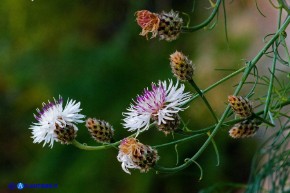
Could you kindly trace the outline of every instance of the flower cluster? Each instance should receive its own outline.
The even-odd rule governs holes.
[[[142,94],[138,95],[123,114],[123,125],[125,129],[132,132],[136,132],[135,137],[128,137],[118,142],[113,143],[114,128],[108,122],[94,118],[88,118],[85,122],[85,124],[91,136],[96,142],[103,143],[106,147],[119,145],[117,159],[121,164],[122,168],[126,173],[130,174],[129,169],[137,169],[143,172],[148,172],[151,168],[155,166],[159,158],[157,150],[148,145],[145,145],[136,138],[139,133],[149,129],[151,125],[155,125],[159,131],[162,131],[166,135],[176,132],[180,126],[181,120],[179,113],[187,108],[187,104],[192,100],[192,93],[186,92],[184,84],[180,84],[179,81],[188,81],[195,89],[209,107],[217,121],[215,114],[201,91],[193,81],[192,77],[194,73],[194,66],[191,60],[181,52],[176,51],[169,56],[171,71],[177,79],[176,83],[171,80],[152,83],[151,88],[145,88]],[[80,114],[80,103],[69,99],[63,108],[63,100],[61,96],[59,99],[52,102],[44,103],[41,110],[37,109],[38,114],[34,116],[38,122],[31,124],[33,143],[39,143],[44,142],[44,146],[47,142],[51,148],[55,141],[64,144],[68,144],[73,143],[81,148],[81,144],[75,140],[78,128],[75,124],[83,123],[84,115]],[[170,12],[154,13],[147,10],[136,11],[136,20],[138,24],[142,29],[140,35],[148,37],[151,32],[151,38],[159,36],[160,40],[172,41],[176,39],[181,32],[183,21],[179,16],[178,12],[171,10]],[[234,113],[243,119],[229,130],[229,135],[234,138],[241,138],[253,136],[258,131],[259,127],[254,115],[252,104],[248,99],[241,96],[232,96],[228,96],[228,101]]]

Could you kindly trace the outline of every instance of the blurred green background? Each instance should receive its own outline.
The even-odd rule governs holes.
[[[140,27],[136,24],[134,14],[137,10],[146,9],[156,12],[175,10],[190,13],[191,24],[198,24],[210,14],[209,1],[195,1],[195,13],[191,13],[193,1],[189,0],[179,1],[162,0],[138,1],[114,0],[110,1],[100,0],[63,0],[59,1],[43,0],[2,0],[0,7],[0,161],[0,193],[9,192],[8,186],[9,182],[40,183],[57,183],[59,188],[51,190],[38,189],[34,190],[22,190],[28,192],[53,192],[72,193],[83,192],[156,193],[197,192],[202,189],[217,183],[229,182],[246,183],[249,175],[250,163],[259,137],[239,141],[228,138],[227,129],[222,130],[216,137],[221,159],[220,166],[216,167],[216,159],[212,146],[208,147],[201,157],[197,160],[204,170],[204,178],[199,182],[199,169],[194,165],[176,174],[155,174],[154,170],[146,174],[134,170],[130,176],[124,172],[116,158],[118,150],[112,149],[105,151],[84,151],[71,146],[55,144],[53,148],[32,143],[30,125],[35,121],[33,115],[42,103],[60,95],[65,99],[70,98],[81,101],[82,113],[89,117],[94,117],[108,121],[114,126],[116,139],[121,139],[131,134],[121,127],[122,114],[134,98],[153,82],[174,78],[169,67],[169,55],[176,50],[182,51],[191,58],[196,66],[195,79],[197,84],[204,89],[230,72],[215,70],[221,68],[236,69],[244,65],[242,59],[250,59],[262,45],[262,36],[267,28],[260,21],[264,21],[271,24],[272,20],[263,18],[258,12],[253,1],[240,1],[226,2],[228,17],[229,44],[226,43],[222,10],[216,27],[212,31],[202,30],[188,34],[182,34],[178,40],[170,43],[156,39],[147,40],[140,35]],[[182,115],[191,129],[199,129],[214,123],[202,102],[198,98]],[[237,77],[208,93],[207,96],[219,116],[224,109],[227,95],[232,94]],[[155,145],[171,141],[173,136],[165,136],[154,128],[138,138],[145,144]],[[201,138],[179,145],[180,162],[194,154],[206,138]],[[160,164],[170,167],[176,165],[175,147],[159,148]],[[79,125],[78,140],[91,145],[97,145],[90,137],[84,125]],[[273,8],[268,5],[261,9],[271,16]],[[190,86],[186,84],[186,90],[193,91]],[[269,26],[270,32],[274,27]]]

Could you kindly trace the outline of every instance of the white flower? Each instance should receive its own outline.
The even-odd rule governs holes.
[[[118,156],[117,157],[118,161],[123,163],[121,165],[121,166],[124,171],[129,174],[131,174],[131,172],[127,169],[131,168],[129,169],[141,169],[140,166],[136,165],[133,161],[131,156],[129,155],[124,154],[123,152],[119,152]]]
[[[54,100],[54,102],[47,101],[49,102],[47,104],[43,103],[43,106],[41,110],[37,109],[38,115],[34,115],[34,116],[38,122],[33,124],[29,129],[33,130],[32,131],[32,138],[34,139],[33,143],[40,143],[44,141],[43,147],[47,142],[52,148],[54,141],[58,141],[56,132],[54,131],[58,128],[65,128],[68,126],[73,127],[76,132],[77,128],[75,123],[81,123],[85,121],[81,120],[86,116],[78,113],[81,111],[80,106],[80,102],[76,103],[76,101],[72,100],[68,100],[64,108],[63,107],[63,100],[60,95],[59,100]]]
[[[152,91],[146,88],[141,96],[137,95],[137,101],[132,101],[135,103],[130,105],[130,108],[127,109],[129,112],[124,113],[124,127],[131,131],[136,131],[138,132],[149,129],[150,121],[153,117],[155,121],[156,119],[159,126],[161,123],[165,124],[167,120],[174,120],[173,116],[186,108],[180,107],[190,100],[192,95],[188,92],[184,93],[185,86],[182,83],[178,89],[179,83],[177,82],[174,86],[172,80],[169,80],[169,85],[167,85],[166,81],[159,81],[158,85],[152,84]]]

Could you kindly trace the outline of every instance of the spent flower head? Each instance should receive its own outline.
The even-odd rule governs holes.
[[[68,100],[64,108],[63,105],[63,99],[60,95],[58,100],[54,99],[53,102],[48,101],[48,103],[43,103],[42,109],[37,109],[38,114],[33,116],[36,118],[37,122],[32,124],[30,128],[32,131],[32,138],[34,139],[33,143],[39,143],[44,142],[43,146],[48,142],[50,147],[54,147],[53,146],[54,141],[60,142],[66,144],[70,143],[76,136],[76,131],[78,130],[75,124],[85,122],[82,120],[85,116],[78,113],[81,111],[80,107],[80,103],[73,100]]]
[[[185,86],[182,84],[179,85],[178,81],[174,86],[173,80],[169,80],[169,84],[165,81],[161,81],[157,84],[152,83],[152,87],[150,91],[147,87],[144,91],[142,95],[138,95],[136,101],[133,102],[127,110],[129,111],[122,114],[125,116],[124,121],[124,127],[131,131],[137,131],[137,132],[149,129],[150,119],[156,121],[158,125],[168,123],[166,122],[174,120],[174,116],[180,111],[186,109],[182,106],[190,100],[192,95],[188,92],[184,92]]]
[[[148,33],[152,32],[152,38],[156,37],[158,35],[160,40],[172,41],[176,39],[179,36],[183,22],[182,18],[180,18],[178,12],[176,12],[172,10],[169,12],[163,12],[159,14],[150,12],[151,11],[145,10],[141,10],[136,12],[136,20],[138,24],[142,29],[142,32],[139,34],[147,37]]]
[[[155,165],[155,164],[159,158],[159,157],[156,150],[149,146],[141,143],[135,138],[130,137],[122,140],[119,146],[119,152],[117,158],[119,162],[122,162],[122,168],[126,173],[130,174],[129,168],[138,169],[142,172],[147,172],[151,167]]]
[[[136,14],[137,17],[136,20],[138,24],[142,29],[142,32],[139,34],[147,37],[148,33],[152,32],[152,38],[156,37],[158,33],[158,29],[160,20],[158,17],[158,15],[147,10],[140,10],[142,11],[137,11]]]

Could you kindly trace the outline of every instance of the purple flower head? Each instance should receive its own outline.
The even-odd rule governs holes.
[[[174,86],[172,80],[169,80],[169,86],[166,81],[161,82],[160,80],[158,84],[152,83],[152,87],[150,91],[147,87],[144,91],[142,95],[138,95],[136,101],[134,101],[123,115],[125,116],[124,121],[125,123],[123,124],[126,129],[127,127],[129,131],[133,131],[137,130],[138,132],[149,129],[150,119],[157,120],[157,124],[166,123],[166,120],[173,120],[173,115],[186,108],[180,107],[184,104],[189,101],[192,95],[186,91],[184,94],[184,86],[182,83],[178,89],[179,83],[177,82]]]

